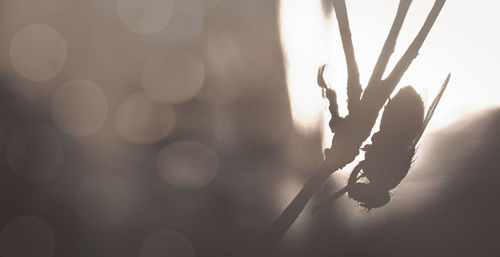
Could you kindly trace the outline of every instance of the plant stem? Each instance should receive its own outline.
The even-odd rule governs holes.
[[[410,4],[412,0],[400,0],[397,14],[378,60],[376,66],[361,100],[359,109],[349,110],[349,114],[340,125],[334,136],[331,149],[326,150],[326,158],[287,207],[272,225],[263,237],[253,252],[255,256],[260,256],[271,248],[275,246],[298,217],[314,194],[318,191],[331,174],[353,161],[358,154],[362,144],[369,136],[382,107],[416,56],[440,12],[446,0],[436,0],[424,24],[416,37],[385,81],[381,79],[394,48],[397,38]],[[359,82],[359,74],[354,56],[349,26],[345,4],[345,0],[333,0],[334,6],[339,24],[348,70],[348,92],[350,89],[352,95],[356,95]]]
[[[327,157],[321,164],[312,176],[307,181],[303,187],[291,202],[277,219],[271,226],[258,244],[252,256],[260,256],[271,248],[276,245],[304,209],[307,204],[314,194],[317,192],[332,173],[340,169],[350,162],[352,162],[359,152],[359,147],[364,140],[359,135],[356,139],[350,133],[341,133],[349,138],[337,136],[337,139],[333,144],[340,147],[331,148],[337,151],[331,150],[327,151]],[[342,145],[346,146],[350,145],[349,149],[340,146]],[[344,144],[349,140],[351,144]]]
[[[353,45],[348,16],[346,8],[345,0],[333,0],[332,2],[335,12],[338,23],[339,30],[344,51],[347,67],[348,76],[347,77],[347,87],[348,107],[349,112],[359,107],[362,92],[362,88],[360,82],[360,76],[359,71],[355,57],[354,49]]]

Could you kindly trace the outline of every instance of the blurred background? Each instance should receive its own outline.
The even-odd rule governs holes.
[[[329,146],[332,136],[325,125],[328,121],[327,105],[316,82],[317,67],[329,62],[326,79],[339,93],[340,110],[344,115],[346,69],[334,14],[329,0],[302,1],[298,0],[0,0],[0,257],[100,256],[181,257],[208,256],[237,256],[250,249],[294,196],[322,159],[322,150]],[[401,86],[411,84],[430,102],[447,74],[452,72],[452,80],[421,143],[412,171],[396,190],[388,206],[368,212],[345,197],[314,216],[308,207],[269,256],[491,256],[500,254],[498,243],[500,190],[498,186],[500,139],[499,79],[495,72],[500,60],[497,3],[472,4],[468,1],[448,1],[415,61],[402,81]],[[351,0],[347,3],[362,82],[366,84],[397,8],[398,0],[382,1]],[[418,31],[433,3],[427,0],[413,2],[389,67],[397,61]],[[346,182],[352,165],[335,174],[312,201],[313,206]]]

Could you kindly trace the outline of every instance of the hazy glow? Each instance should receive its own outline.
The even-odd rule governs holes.
[[[164,57],[153,57],[148,59],[144,65],[142,72],[142,85],[147,96],[156,101],[167,103],[179,103],[184,102],[196,96],[201,89],[204,81],[205,72],[203,63],[196,57],[188,53],[173,53]]]
[[[428,106],[432,101],[448,73],[453,73],[449,85],[428,127],[427,132],[446,126],[466,115],[486,108],[499,105],[500,79],[496,70],[500,65],[500,35],[497,31],[499,22],[497,11],[500,6],[498,2],[490,2],[478,5],[472,5],[467,1],[447,1],[440,15],[416,58],[404,76],[395,92],[402,86],[411,85],[420,93]],[[323,131],[323,147],[330,147],[332,134],[326,123],[330,118],[325,100],[321,101],[321,94],[316,84],[316,71],[321,63],[330,63],[326,72],[326,79],[330,86],[336,90],[338,95],[339,110],[342,115],[347,115],[345,89],[347,77],[344,55],[334,12],[329,18],[323,15],[319,1],[280,0],[281,39],[285,56],[288,87],[292,113],[296,128],[303,131],[307,128],[317,131]],[[361,85],[366,86],[381,49],[396,13],[399,1],[369,1],[353,0],[347,2],[347,6],[356,57],[361,76]],[[398,190],[391,204],[365,215],[354,201],[348,201],[345,196],[339,201],[354,208],[347,208],[347,224],[354,229],[385,221],[388,210],[392,213],[410,209],[406,206],[411,196],[412,208],[417,208],[434,194],[440,183],[423,183],[412,177],[411,172],[409,176]],[[395,51],[388,65],[389,72],[416,36],[435,0],[413,1],[397,42]],[[335,178],[342,184],[346,183],[349,172],[364,157],[360,154],[355,161],[343,168]],[[423,158],[416,163],[426,163]],[[420,152],[426,151],[422,145]],[[422,142],[425,146],[425,134]],[[417,165],[414,172],[418,174]]]
[[[203,144],[195,141],[178,141],[163,148],[157,156],[157,166],[160,174],[168,183],[180,188],[189,189],[199,188],[207,184],[214,179],[218,172],[219,166],[219,162],[215,153],[210,148]]]
[[[323,63],[328,61],[328,54],[326,51],[328,43],[327,36],[332,34],[328,32],[328,25],[324,20],[320,1],[282,0],[280,3],[280,12],[281,36],[282,46],[285,52],[288,90],[294,123],[298,128],[304,131],[315,128],[321,123],[324,104],[321,100],[321,91],[316,82],[316,75],[318,67]]]
[[[491,18],[498,16],[494,13],[498,8],[498,2],[487,8],[483,5],[471,5],[466,1],[448,1],[422,48],[419,55],[401,81],[400,86],[412,85],[421,93],[429,105],[448,73],[452,73],[450,84],[428,128],[432,130],[449,124],[463,115],[490,106],[499,104],[500,80],[493,69],[500,66],[500,34],[496,33],[498,21]],[[287,62],[287,77],[292,113],[297,128],[312,127],[318,128],[321,111],[320,92],[316,87],[316,71],[319,65],[324,62],[330,63],[327,79],[339,95],[340,112],[346,114],[345,99],[346,71],[342,47],[334,13],[330,18],[324,18],[319,1],[282,0],[280,9],[282,42]],[[348,9],[356,56],[361,76],[361,85],[366,86],[374,65],[397,10],[398,0],[389,1],[348,1]],[[426,17],[434,1],[413,1],[388,68],[390,70],[406,49],[418,32]],[[324,138],[331,136],[328,132]],[[465,15],[470,19],[462,19]]]
[[[11,220],[3,229],[0,238],[0,252],[2,257],[49,257],[53,256],[55,248],[55,238],[49,225],[39,218],[30,216],[23,216]]]
[[[123,100],[118,107],[115,120],[115,125],[118,132],[128,141],[134,143],[152,143],[164,137],[170,133],[175,126],[176,120],[174,109],[169,105],[159,105],[153,102],[146,96],[142,93],[136,93]]]
[[[108,103],[104,91],[91,81],[83,80],[73,80],[58,88],[54,95],[52,102],[52,116],[58,126],[65,132],[74,136],[84,136],[92,134],[102,126],[106,119],[108,108]]]
[[[113,227],[121,223],[125,220],[130,209],[129,196],[128,188],[126,186],[119,177],[107,174],[96,174],[84,180],[76,193],[75,204],[75,210],[82,222],[88,225],[98,228],[105,229]]]
[[[31,124],[25,128],[18,129],[10,138],[7,145],[7,160],[12,169],[20,176],[25,179],[35,182],[40,182],[48,179],[52,177],[58,169],[63,159],[63,148],[62,143],[56,133],[48,127],[37,124]]]
[[[143,243],[140,250],[139,257],[161,257],[165,256],[188,257],[194,257],[196,256],[194,247],[190,241],[182,234],[178,232],[171,230],[165,230],[156,233],[148,237]]]
[[[145,34],[153,34],[159,32],[167,25],[171,18],[173,9],[173,0],[143,0],[139,1],[133,0],[118,0],[118,11],[120,19],[126,28],[136,33]]]
[[[38,24],[34,24],[26,27],[19,31],[14,37],[11,43],[10,50],[10,55],[11,61],[16,71],[25,78],[35,81],[44,81],[50,79],[60,72],[65,63],[67,53],[65,40],[54,28],[48,25]]]

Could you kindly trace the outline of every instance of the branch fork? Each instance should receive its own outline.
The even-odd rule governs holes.
[[[447,0],[436,0],[423,25],[415,38],[406,51],[386,78],[382,78],[394,49],[400,31],[412,1],[408,0],[400,0],[396,15],[364,93],[360,83],[360,77],[353,46],[346,7],[345,0],[332,0],[333,6],[337,19],[346,61],[348,76],[347,80],[348,112],[347,117],[339,117],[336,95],[334,90],[329,88],[323,78],[325,64],[318,69],[318,85],[326,91],[325,95],[329,102],[332,116],[330,126],[335,134],[333,139],[331,148],[325,150],[325,159],[296,196],[271,226],[257,246],[256,252],[261,254],[276,245],[303,210],[310,199],[321,187],[331,174],[353,161],[358,154],[362,144],[369,136],[381,109],[417,55],[422,45],[446,1]]]

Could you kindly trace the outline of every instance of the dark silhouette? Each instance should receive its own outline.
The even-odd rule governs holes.
[[[419,159],[406,181],[400,185],[391,200],[391,204],[383,208],[383,219],[371,224],[366,224],[356,229],[345,230],[341,223],[345,221],[335,215],[338,208],[317,212],[314,219],[319,219],[316,231],[308,235],[310,239],[307,256],[484,256],[499,256],[498,238],[500,209],[497,203],[500,196],[500,190],[498,186],[500,165],[498,154],[500,150],[500,140],[498,133],[500,126],[500,109],[496,108],[464,117],[447,127],[428,134],[422,140],[422,145],[417,154]],[[426,198],[424,203],[415,208],[416,198]],[[372,214],[368,214],[355,221],[368,220]],[[337,200],[333,205],[350,208]],[[293,254],[285,256],[302,256]]]
[[[318,131],[308,135],[294,129],[287,92],[278,21],[277,1],[259,0],[206,1],[219,3],[201,16],[181,12],[182,1],[175,1],[174,16],[165,31],[152,35],[137,35],[123,28],[117,16],[116,1],[74,1],[68,10],[54,12],[32,6],[57,5],[30,1],[3,1],[0,34],[0,194],[0,255],[7,257],[34,256],[150,257],[170,246],[196,257],[236,256],[251,248],[304,184],[322,159],[321,138]],[[463,116],[445,128],[429,131],[422,137],[410,172],[391,194],[390,204],[367,212],[347,197],[342,197],[312,216],[307,208],[273,250],[258,256],[281,257],[369,256],[400,257],[425,256],[500,256],[498,240],[500,209],[497,203],[500,198],[500,157],[500,109]],[[188,48],[201,58],[205,66],[205,81],[199,95],[190,101],[173,106],[177,117],[175,128],[167,137],[151,144],[134,144],[123,139],[116,129],[115,118],[121,102],[131,94],[142,92],[141,71],[146,56],[179,51],[179,47]],[[31,23],[48,23],[61,33],[68,46],[67,64],[58,76],[42,83],[27,80],[17,74],[9,60],[9,50],[14,32]],[[109,115],[103,127],[88,137],[76,138],[59,129],[51,114],[51,102],[57,89],[71,79],[91,79],[104,90],[109,100]],[[198,189],[182,189],[165,182],[156,166],[157,153],[165,146],[178,140],[196,140],[212,148],[219,158],[219,172],[212,182]],[[456,95],[467,88],[474,92],[479,84],[497,85],[494,76],[486,77],[474,71],[463,73],[454,71],[454,78],[442,101],[462,98],[463,106],[469,106],[469,97],[483,97],[484,94]],[[311,199],[313,204],[320,203],[346,184],[339,171]],[[167,37],[176,35],[176,28],[192,33],[188,25],[200,18],[204,21],[202,31],[195,41],[177,41]],[[26,216],[35,217],[47,225],[51,232],[48,236],[36,226],[13,230],[12,222]],[[479,28],[486,28],[485,20],[477,20],[477,26],[465,27],[454,23],[457,30],[445,30],[454,35],[470,35]],[[104,228],[91,225],[83,214],[111,220],[115,226]],[[445,25],[457,16],[449,5],[436,25]],[[52,141],[55,134],[63,149],[62,163],[57,161]],[[172,241],[151,240],[174,230],[185,237],[171,237]],[[459,48],[464,44],[450,44],[448,48],[463,53],[475,53],[476,48]],[[457,81],[469,76],[481,79],[461,89]],[[340,134],[347,119],[338,116],[332,125]],[[100,178],[103,186],[87,187],[89,179]],[[472,42],[487,42],[489,33],[483,33]],[[110,182],[117,180],[127,189],[128,195],[121,194],[122,187]],[[477,64],[486,70],[493,67],[486,60]],[[114,213],[127,216],[116,225]],[[493,20],[490,12],[480,12],[480,16]],[[128,211],[121,209],[122,199],[129,203]],[[486,48],[481,52],[494,56],[494,50]],[[334,111],[337,101],[331,100],[330,111]],[[12,154],[21,153],[14,164]],[[324,96],[334,99],[334,90]],[[9,254],[13,248],[20,254]],[[436,43],[432,34],[430,45]]]
[[[398,10],[390,31],[382,49],[369,82],[364,92],[362,92],[359,77],[351,36],[346,8],[344,0],[333,0],[333,7],[337,18],[346,60],[348,74],[347,83],[348,105],[349,114],[345,117],[336,129],[331,148],[325,151],[325,159],[314,174],[305,184],[301,190],[272,225],[263,237],[257,248],[256,252],[263,252],[272,247],[278,242],[302,211],[313,195],[317,192],[332,173],[351,163],[358,154],[362,143],[368,138],[382,107],[416,56],[418,52],[446,1],[442,0],[436,0],[425,22],[416,37],[386,79],[382,78],[393,50],[400,30],[412,0],[400,0]]]
[[[326,206],[330,202],[347,192],[349,197],[359,202],[361,206],[370,209],[380,207],[388,203],[390,199],[389,191],[398,186],[407,175],[415,155],[416,147],[436,108],[449,82],[450,76],[448,75],[439,93],[432,103],[425,117],[423,100],[411,86],[404,87],[385,106],[381,121],[380,130],[372,136],[372,144],[365,145],[362,150],[366,151],[365,160],[361,161],[353,170],[346,186],[333,194],[320,207]],[[367,183],[357,182],[367,178]]]

